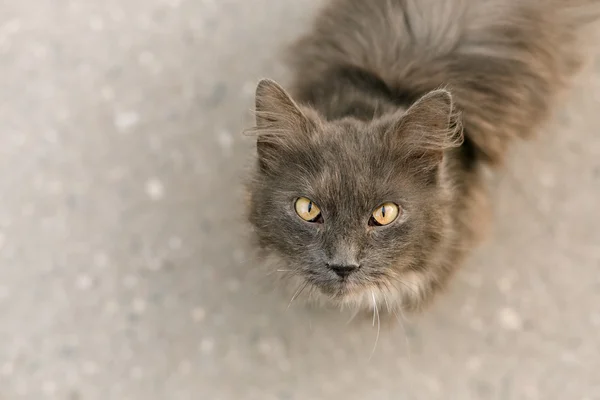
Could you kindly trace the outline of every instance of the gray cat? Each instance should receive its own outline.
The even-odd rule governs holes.
[[[293,298],[301,296],[323,303],[368,310],[382,306],[389,311],[422,309],[444,286],[482,236],[488,217],[487,193],[481,178],[483,166],[500,167],[513,140],[530,138],[552,111],[553,103],[582,64],[582,29],[599,16],[597,0],[333,0],[323,9],[311,31],[292,46],[287,57],[295,76],[289,93],[272,80],[261,80],[256,90],[257,163],[249,186],[249,218],[263,256],[293,291]]]

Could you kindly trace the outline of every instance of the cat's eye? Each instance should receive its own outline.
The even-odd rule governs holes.
[[[299,197],[295,202],[295,210],[299,217],[308,222],[322,223],[323,221],[320,208],[311,200],[305,197]]]
[[[398,205],[389,202],[381,205],[373,211],[372,215],[369,220],[369,226],[383,226],[388,225],[397,219],[401,211]]]

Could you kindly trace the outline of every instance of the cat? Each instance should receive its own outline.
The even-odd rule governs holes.
[[[248,186],[248,217],[260,252],[277,277],[291,289],[292,300],[300,296],[324,305],[347,306],[364,312],[382,308],[391,312],[423,310],[443,289],[471,251],[485,235],[489,213],[489,199],[482,175],[484,169],[502,167],[512,141],[531,138],[551,113],[558,98],[584,63],[583,41],[586,29],[599,16],[597,0],[330,0],[321,11],[312,29],[289,47],[286,58],[294,77],[287,91],[273,80],[262,79],[255,90],[256,124],[249,130],[256,135],[256,161]]]

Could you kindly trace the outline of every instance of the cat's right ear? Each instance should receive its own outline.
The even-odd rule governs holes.
[[[306,118],[289,94],[278,84],[274,81],[269,79],[261,79],[257,85],[255,97],[256,124],[259,129],[273,129],[277,130],[286,129],[292,129],[300,122]]]
[[[310,129],[311,121],[282,87],[272,80],[263,78],[257,85],[255,99],[256,131],[258,135],[257,142],[257,149],[259,161],[262,169],[266,170],[281,158],[282,150],[291,146],[302,137],[302,133]]]

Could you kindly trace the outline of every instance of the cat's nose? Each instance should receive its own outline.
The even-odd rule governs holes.
[[[337,274],[340,278],[345,278],[357,270],[358,270],[359,266],[350,264],[348,265],[332,264],[328,264],[328,268],[330,269]]]

